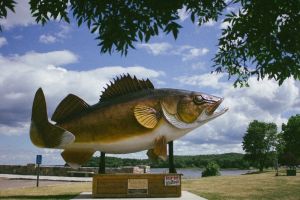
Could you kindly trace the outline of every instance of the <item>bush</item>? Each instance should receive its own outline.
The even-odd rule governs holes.
[[[219,170],[220,168],[218,164],[214,162],[209,162],[206,166],[203,172],[202,173],[202,177],[215,176],[219,176],[220,174]]]

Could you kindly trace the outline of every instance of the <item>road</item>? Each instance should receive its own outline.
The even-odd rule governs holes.
[[[4,178],[0,177],[0,190],[10,189],[15,188],[35,187],[36,185],[36,180],[32,180],[16,179],[12,179]],[[54,181],[44,180],[40,180],[39,183],[40,186],[55,185],[60,184],[64,184],[68,181]]]

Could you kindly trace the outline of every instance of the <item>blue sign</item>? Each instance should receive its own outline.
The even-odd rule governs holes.
[[[36,164],[41,164],[42,162],[42,155],[37,155],[36,158]]]

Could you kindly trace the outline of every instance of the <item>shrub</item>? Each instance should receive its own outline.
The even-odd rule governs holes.
[[[219,170],[220,168],[218,164],[214,162],[209,162],[206,166],[203,172],[202,173],[202,177],[215,176],[219,176],[220,174]]]

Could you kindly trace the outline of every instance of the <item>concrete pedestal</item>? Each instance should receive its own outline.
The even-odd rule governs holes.
[[[116,198],[120,197],[124,198],[135,197],[133,198],[142,197],[181,197],[181,174],[99,174],[93,176],[93,184],[92,195],[93,197]]]

